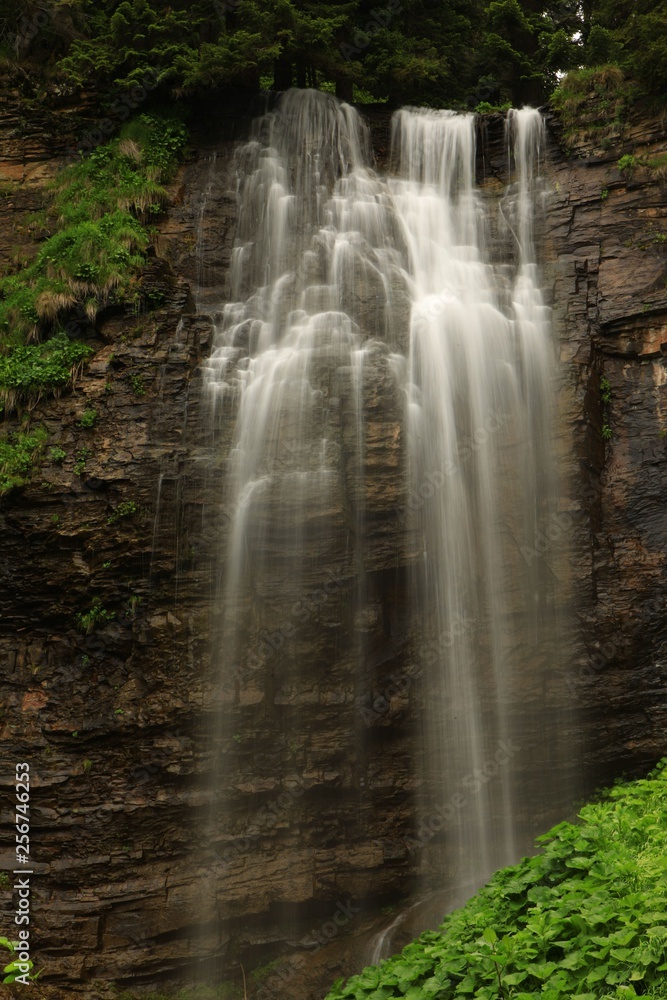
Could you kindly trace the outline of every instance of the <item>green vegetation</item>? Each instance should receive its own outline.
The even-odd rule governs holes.
[[[134,394],[139,396],[145,394],[145,388],[142,374],[134,372],[130,374],[130,378],[132,389]]]
[[[617,164],[617,169],[629,179],[639,167],[645,168],[653,177],[662,182],[667,181],[667,155],[663,154],[656,157],[651,158],[644,156],[637,156],[633,154],[625,154],[618,159]]]
[[[117,130],[140,105],[220,92],[226,102],[269,86],[279,90],[295,85],[333,91],[348,100],[385,101],[469,108],[543,102],[558,85],[561,73],[568,72],[567,91],[582,72],[614,69],[633,94],[658,104],[667,94],[667,0],[372,0],[173,0],[168,6],[149,0],[41,0],[38,10],[32,0],[21,0],[0,10],[0,48],[7,66],[17,63],[63,84],[96,91],[108,117],[83,141],[90,149]],[[618,108],[610,107],[607,123],[618,121]]]
[[[476,106],[474,110],[476,114],[484,114],[497,113],[506,114],[512,106],[510,101],[500,105],[493,105],[486,101],[482,101]]]
[[[0,34],[6,61],[17,61],[72,86],[96,90],[109,117],[101,122],[98,134],[109,134],[144,102],[189,97],[217,90],[230,100],[268,85],[281,90],[293,85],[334,90],[342,98],[469,107],[542,102],[556,86],[561,72],[611,64],[654,100],[667,93],[667,0],[409,0],[231,0],[172,0],[168,7],[151,0],[42,0],[39,22],[30,22],[31,2],[23,0],[0,15]]]
[[[107,623],[116,617],[115,613],[107,611],[102,605],[101,598],[95,598],[89,610],[84,613],[78,613],[76,616],[79,629],[86,634],[92,633],[96,627]]]
[[[634,172],[638,164],[638,158],[630,154],[626,154],[618,159],[617,166],[619,171],[629,176]]]
[[[27,974],[30,980],[37,980],[39,973],[33,975],[31,971],[34,967],[34,962],[29,959],[25,962],[20,960],[21,943],[4,937],[0,937],[0,947],[6,949],[11,960],[3,969],[4,977],[1,981],[5,984],[11,984],[15,982],[18,977],[22,977]]]
[[[50,434],[43,428],[37,428],[31,431],[22,431],[11,434],[7,437],[0,440],[0,496],[5,494],[14,488],[22,486],[28,481],[35,461],[41,454]]]
[[[629,109],[636,98],[636,90],[617,65],[604,65],[591,68],[582,68],[568,72],[551,98],[552,105],[559,111],[565,130],[565,139],[570,143],[590,140],[595,141],[603,148],[608,148],[621,140],[628,118]]]
[[[140,595],[134,594],[130,596],[127,602],[127,608],[129,613],[132,617],[136,617],[139,608],[143,602],[143,599]]]
[[[67,452],[59,446],[54,446],[49,449],[49,456],[50,460],[56,464],[61,464],[67,456]]]
[[[74,471],[77,476],[81,476],[85,471],[87,461],[91,454],[91,451],[86,446],[77,451],[76,455],[76,459],[74,467]]]
[[[57,392],[68,385],[77,369],[92,352],[91,348],[82,343],[70,340],[64,332],[60,332],[43,344],[16,345],[6,354],[0,354],[0,410],[12,411],[22,403],[30,401],[37,402],[46,392]],[[0,344],[4,339],[1,325],[3,308],[8,303],[0,301]]]
[[[563,118],[566,130],[566,140],[572,143],[578,139],[596,140],[602,150],[610,148],[621,139],[630,107],[640,101],[659,110],[667,96],[667,0],[587,0],[581,7],[581,31],[577,45],[579,50],[572,69],[561,82],[551,99]],[[667,169],[661,178],[667,178]]]
[[[134,516],[140,511],[139,505],[135,501],[131,500],[119,504],[108,519],[108,525],[111,525],[118,521],[118,520]]]
[[[186,129],[180,120],[143,114],[125,126],[119,138],[99,148],[59,173],[51,188],[52,200],[43,221],[52,231],[33,260],[17,273],[0,278],[0,406],[9,411],[69,384],[77,368],[91,352],[91,347],[70,338],[61,326],[72,313],[82,317],[80,321],[70,320],[67,329],[75,333],[94,321],[100,310],[115,303],[141,304],[139,275],[150,240],[146,222],[163,208],[166,195],[163,183],[169,180],[186,143]]]
[[[95,409],[88,409],[83,412],[78,424],[83,428],[90,429],[94,426],[97,419],[98,414]]]
[[[667,849],[667,772],[664,761],[648,778],[615,787],[603,799],[582,808],[578,825],[564,821],[538,840],[544,853],[501,871],[464,907],[446,917],[439,931],[425,932],[399,955],[333,986],[327,1000],[389,1000],[403,996],[415,1000],[448,1000],[455,997],[512,1000],[596,1000],[600,998],[623,1000],[637,996],[667,997],[667,879],[664,868]]]

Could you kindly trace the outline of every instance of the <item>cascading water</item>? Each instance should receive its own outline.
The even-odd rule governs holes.
[[[533,556],[535,540],[554,514],[554,469],[551,436],[553,362],[547,312],[540,294],[532,246],[533,180],[543,125],[538,112],[528,109],[510,114],[509,133],[517,164],[517,181],[504,206],[517,243],[517,270],[494,267],[484,257],[486,219],[474,183],[474,118],[430,111],[400,111],[394,120],[394,141],[400,173],[408,179],[394,185],[394,201],[409,245],[408,269],[412,284],[407,398],[408,460],[415,521],[421,541],[420,566],[415,592],[424,630],[420,660],[428,674],[424,732],[431,795],[440,793],[438,806],[425,804],[421,835],[425,847],[444,829],[445,865],[458,888],[458,899],[464,898],[496,868],[517,858],[517,825],[531,775],[542,773],[556,744],[540,751],[531,711],[540,713],[532,692],[545,681],[540,671],[554,668],[555,607],[549,560]]]
[[[539,291],[533,233],[536,168],[543,136],[540,115],[530,109],[510,114],[507,133],[517,175],[501,205],[504,231],[514,246],[509,260],[493,265],[487,251],[489,212],[475,186],[475,116],[405,108],[392,119],[392,177],[382,178],[371,169],[367,133],[355,110],[318,91],[289,91],[255,127],[254,139],[239,151],[240,220],[231,278],[231,300],[221,311],[207,375],[215,423],[233,422],[224,486],[225,541],[220,563],[217,639],[221,690],[247,707],[269,700],[294,706],[293,726],[316,690],[323,665],[293,639],[310,612],[304,598],[321,579],[321,565],[336,565],[354,584],[356,607],[349,610],[349,656],[364,665],[367,576],[382,566],[371,539],[379,504],[369,412],[376,383],[393,385],[397,400],[396,458],[403,463],[405,517],[390,559],[410,569],[411,646],[402,652],[423,699],[420,817],[410,851],[419,850],[431,886],[457,886],[447,905],[467,896],[497,867],[515,860],[533,816],[543,810],[546,769],[558,767],[558,717],[555,700],[544,710],[558,658],[558,585],[552,552],[534,548],[554,518],[556,477],[552,455],[553,364],[548,312]],[[223,787],[241,781],[229,752],[220,758],[214,780]],[[349,735],[359,754],[363,727]],[[260,850],[258,837],[249,837],[244,850]],[[560,807],[554,778],[549,794]]]

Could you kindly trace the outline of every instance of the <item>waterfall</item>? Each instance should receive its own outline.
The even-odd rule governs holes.
[[[291,761],[303,744],[299,727],[307,705],[317,704],[331,664],[346,661],[360,679],[368,676],[368,640],[375,611],[368,583],[374,573],[398,564],[408,570],[410,627],[400,655],[420,713],[419,821],[408,849],[429,887],[451,886],[450,899],[464,899],[499,866],[514,861],[551,800],[558,806],[559,704],[553,680],[559,669],[559,626],[563,605],[558,566],[567,539],[555,532],[557,479],[553,449],[554,354],[535,254],[534,218],[541,191],[537,178],[544,137],[540,114],[530,109],[509,113],[506,136],[515,176],[500,204],[501,230],[510,252],[495,264],[488,248],[492,209],[475,184],[475,117],[446,111],[403,109],[393,117],[389,177],[373,170],[367,130],[354,109],[316,91],[290,91],[255,125],[252,140],[238,151],[240,217],[228,300],[218,315],[214,348],[205,373],[213,423],[227,438],[215,637],[222,701],[267,714],[271,705],[290,707],[291,733],[278,731],[285,748],[281,787],[288,790],[305,781]],[[395,449],[389,461],[377,442],[378,386],[393,403]],[[236,763],[229,733],[215,781],[239,787],[248,776],[248,761]],[[395,465],[400,502],[384,496],[378,477]],[[364,726],[358,720],[349,735],[351,757],[363,758]],[[243,832],[246,854],[262,849],[253,827]],[[359,779],[359,822],[363,822],[364,778]],[[320,644],[304,635],[316,620]],[[224,846],[240,832],[227,834],[216,832]],[[360,680],[353,697],[364,699]]]
[[[518,245],[516,272],[492,266],[485,255],[485,214],[475,184],[474,116],[430,111],[401,111],[394,118],[394,143],[402,179],[393,184],[394,202],[406,236],[412,292],[407,393],[408,462],[414,522],[420,538],[420,567],[416,582],[417,612],[423,624],[421,659],[428,677],[424,735],[433,804],[425,806],[420,838],[426,848],[440,831],[447,850],[444,865],[465,899],[494,869],[517,859],[516,830],[528,776],[546,766],[551,752],[538,752],[531,712],[531,690],[545,681],[540,672],[556,665],[544,657],[554,638],[553,595],[547,560],[530,551],[553,515],[555,471],[550,438],[554,369],[547,312],[538,286],[532,232],[535,160],[543,129],[539,113],[528,108],[509,116],[510,143],[517,162],[517,182],[506,198],[505,210]]]

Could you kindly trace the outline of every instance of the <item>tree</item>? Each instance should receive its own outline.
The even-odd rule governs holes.
[[[591,33],[597,29],[599,39],[605,38],[610,55],[616,58],[623,69],[637,80],[645,93],[657,99],[667,95],[667,2],[663,0],[599,0],[594,4]],[[589,58],[593,57],[595,53],[590,53]]]
[[[580,5],[570,0],[521,0],[492,0],[486,7],[484,20],[485,28],[481,53],[481,64],[497,79],[497,102],[509,99],[516,105],[542,103],[557,83],[557,71],[571,68],[581,58],[580,43],[575,39],[582,25]]]

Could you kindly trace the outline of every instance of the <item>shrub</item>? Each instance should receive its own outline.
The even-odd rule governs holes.
[[[44,428],[38,428],[32,431],[18,432],[0,441],[0,495],[4,495],[14,488],[25,485],[29,478],[35,461],[42,451],[49,434]]]
[[[664,761],[649,778],[613,788],[603,800],[584,806],[578,824],[562,822],[538,840],[544,853],[502,870],[461,909],[448,915],[438,931],[427,931],[396,956],[332,988],[327,1000],[389,1000],[400,997],[447,1000],[457,997],[569,1000],[573,998],[632,998],[638,993],[665,997],[667,965],[667,889],[663,862],[667,847],[667,772]]]
[[[131,500],[119,504],[108,519],[108,525],[112,525],[119,520],[133,516],[138,513],[140,509],[136,502]]]
[[[81,476],[85,471],[87,461],[91,454],[90,449],[84,447],[79,449],[76,456],[76,461],[74,467],[74,471],[77,476]]]
[[[73,365],[82,360],[90,350],[58,333],[42,346],[26,346],[26,341],[52,331],[76,305],[92,323],[99,310],[110,304],[136,301],[137,275],[144,263],[144,253],[151,241],[143,222],[163,209],[167,194],[161,182],[171,176],[186,144],[186,130],[180,121],[143,114],[127,126],[124,136],[99,148],[62,171],[51,185],[52,204],[46,215],[56,228],[32,261],[19,273],[0,279],[0,341],[9,351],[0,361],[0,398],[6,408],[69,382]],[[67,364],[63,352],[65,344],[73,363]]]
[[[632,175],[639,164],[637,157],[631,154],[624,154],[617,162],[617,167],[620,172],[625,173],[629,176]]]
[[[569,71],[551,96],[551,104],[559,113],[564,126],[566,142],[570,144],[578,140],[596,141],[601,147],[608,148],[613,140],[618,141],[622,135],[630,106],[635,97],[635,87],[616,64],[605,65],[578,69]]]
[[[80,419],[79,423],[82,428],[91,429],[94,425],[97,419],[98,414],[95,409],[86,409],[83,413]]]
[[[475,114],[481,115],[484,114],[497,113],[506,114],[512,107],[511,102],[506,102],[497,106],[486,101],[482,101],[474,108]]]
[[[78,613],[76,616],[80,630],[87,634],[93,632],[96,627],[107,623],[116,618],[115,614],[106,610],[103,606],[100,598],[95,598],[89,610],[84,613]]]
[[[92,352],[92,348],[77,341],[70,341],[66,334],[61,333],[42,344],[16,345],[5,355],[0,355],[0,409],[13,410],[21,403],[29,399],[37,401],[43,393],[57,391],[68,385],[78,367]]]

